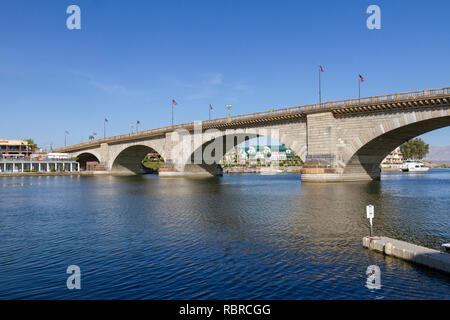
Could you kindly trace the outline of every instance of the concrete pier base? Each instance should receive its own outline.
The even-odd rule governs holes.
[[[306,173],[302,173],[301,178],[302,182],[348,182],[365,181],[380,180],[372,177],[366,174],[344,174],[328,173],[314,174]]]
[[[450,254],[436,250],[416,245],[406,242],[386,237],[364,237],[362,241],[363,247],[405,260],[428,267],[448,273],[450,273]]]
[[[170,164],[166,164],[160,168],[158,173],[160,177],[208,177],[221,176],[223,175],[223,171],[221,166],[215,164],[211,165],[201,164],[203,165],[188,164],[183,167],[179,168]]]

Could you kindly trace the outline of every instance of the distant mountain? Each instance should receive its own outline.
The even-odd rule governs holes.
[[[439,163],[450,164],[450,146],[437,147],[435,146],[430,146],[429,152],[427,156],[426,156],[424,160],[435,163]]]

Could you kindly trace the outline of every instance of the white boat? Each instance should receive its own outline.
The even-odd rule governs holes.
[[[426,167],[423,163],[412,160],[405,160],[401,166],[401,170],[404,172],[425,172],[429,171],[429,167]]]
[[[262,175],[274,175],[276,174],[283,173],[283,170],[279,169],[277,169],[270,167],[261,167],[259,173]]]

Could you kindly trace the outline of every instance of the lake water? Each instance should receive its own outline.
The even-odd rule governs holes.
[[[375,205],[374,233],[438,249],[443,242],[450,242],[450,170],[434,169],[425,174],[384,173],[381,182],[315,184],[301,183],[299,175],[227,175],[221,178],[200,179],[162,178],[155,176],[117,177],[110,176],[88,177],[32,177],[0,178],[0,299],[423,299],[450,299],[450,277],[435,271],[364,249],[361,244],[362,237],[368,234],[368,222],[365,216],[365,205]],[[375,264],[381,269],[381,290],[366,288],[366,268]],[[81,290],[67,290],[68,265],[78,265],[81,269]]]

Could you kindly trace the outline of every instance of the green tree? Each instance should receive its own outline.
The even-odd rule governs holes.
[[[94,138],[93,134],[92,136],[91,134],[89,137],[89,140],[93,140]]]
[[[38,144],[34,143],[34,140],[30,138],[26,140],[25,140],[28,144],[28,148],[29,150],[33,150],[37,149],[37,145]]]
[[[425,143],[422,139],[418,138],[407,141],[399,147],[405,159],[423,159],[429,152],[429,145]]]

